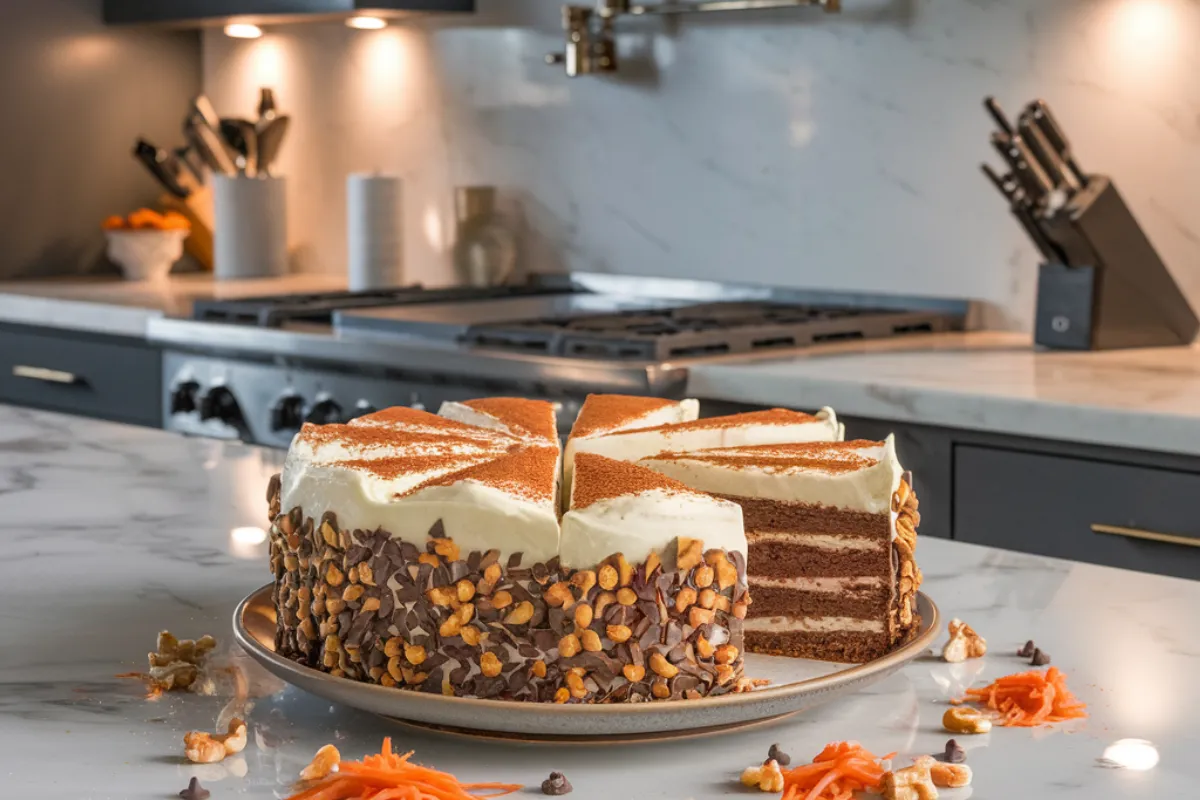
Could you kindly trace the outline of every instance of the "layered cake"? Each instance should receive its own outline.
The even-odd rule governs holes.
[[[745,623],[746,644],[752,651],[857,663],[876,658],[911,636],[918,624],[914,598],[921,576],[913,557],[919,515],[910,477],[903,472],[896,455],[892,437],[883,442],[862,441],[757,445],[656,454],[638,462],[687,486],[741,505],[749,548],[748,578],[754,601]]]
[[[340,677],[449,695],[549,702],[630,702],[710,696],[747,688],[742,673],[742,618],[747,613],[746,552],[740,506],[688,488],[639,465],[584,459],[566,516],[559,522],[560,459],[551,404],[523,401],[473,401],[444,408],[442,417],[406,408],[386,409],[344,425],[304,426],[291,445],[282,473],[269,486],[277,653]],[[682,404],[659,402],[643,415],[652,424],[693,415]]]

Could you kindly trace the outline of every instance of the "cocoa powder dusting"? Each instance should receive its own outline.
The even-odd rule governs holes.
[[[558,437],[553,404],[547,401],[533,400],[522,398],[496,397],[463,401],[463,405],[496,418],[510,428],[524,434],[557,442]]]
[[[461,481],[471,480],[506,491],[518,496],[535,501],[548,501],[553,499],[557,476],[558,452],[556,448],[540,446],[530,446],[515,450],[504,455],[429,479],[396,497],[403,497],[431,487],[452,485]]]
[[[684,432],[694,430],[704,430],[742,427],[752,425],[787,425],[806,424],[821,421],[819,417],[805,413],[779,408],[700,419],[688,422],[666,424],[647,428],[637,429],[637,432]]]
[[[653,471],[635,464],[615,460],[589,453],[578,453],[575,458],[574,473],[572,481],[572,509],[582,509],[602,500],[659,489],[674,493],[711,497],[708,493],[693,490],[679,482]]]
[[[508,435],[502,432],[483,428],[448,419],[428,412],[403,406],[394,406],[365,415],[356,419],[350,426],[354,428],[376,426],[382,427],[393,426],[409,426],[465,436],[471,438],[503,437]]]
[[[824,442],[758,445],[730,448],[658,454],[648,458],[656,460],[686,460],[738,469],[757,468],[770,472],[804,469],[839,474],[857,471],[877,465],[879,461],[855,451],[876,447],[882,447],[884,443],[862,440],[843,442]]]
[[[658,398],[608,394],[588,394],[571,430],[571,437],[585,437],[619,428],[662,408],[677,405],[676,401]]]

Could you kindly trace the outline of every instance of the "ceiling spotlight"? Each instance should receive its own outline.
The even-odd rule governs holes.
[[[259,26],[247,23],[229,23],[224,28],[224,34],[232,38],[245,39],[255,39],[261,37],[263,32]]]
[[[345,23],[348,27],[361,30],[376,30],[381,29],[387,26],[387,21],[379,17],[359,15],[347,18]]]

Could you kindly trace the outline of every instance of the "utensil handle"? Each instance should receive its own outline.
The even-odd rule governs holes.
[[[13,365],[11,374],[15,377],[63,385],[76,385],[86,383],[75,374],[70,372],[48,368],[29,365]]]
[[[1126,527],[1094,523],[1089,526],[1094,533],[1113,535],[1137,539],[1161,542],[1191,547],[1200,547],[1200,538],[1179,535]]]

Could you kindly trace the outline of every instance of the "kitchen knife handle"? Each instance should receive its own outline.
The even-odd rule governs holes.
[[[1022,139],[1047,175],[1054,187],[1076,188],[1077,184],[1073,175],[1059,154],[1051,145],[1032,119],[1023,115],[1018,124],[1018,130]]]
[[[1088,182],[1087,176],[1074,160],[1069,142],[1065,133],[1057,121],[1046,102],[1040,98],[1029,104],[1027,111],[1035,121],[1050,145],[1067,165],[1075,176],[1080,186],[1087,186]]]
[[[1094,523],[1089,526],[1094,533],[1113,535],[1125,537],[1173,544],[1191,547],[1200,547],[1200,538],[1164,533],[1141,529]]]
[[[984,106],[1002,132],[1010,136],[1013,134],[1013,127],[1001,107],[993,96],[989,96],[984,99]]]

